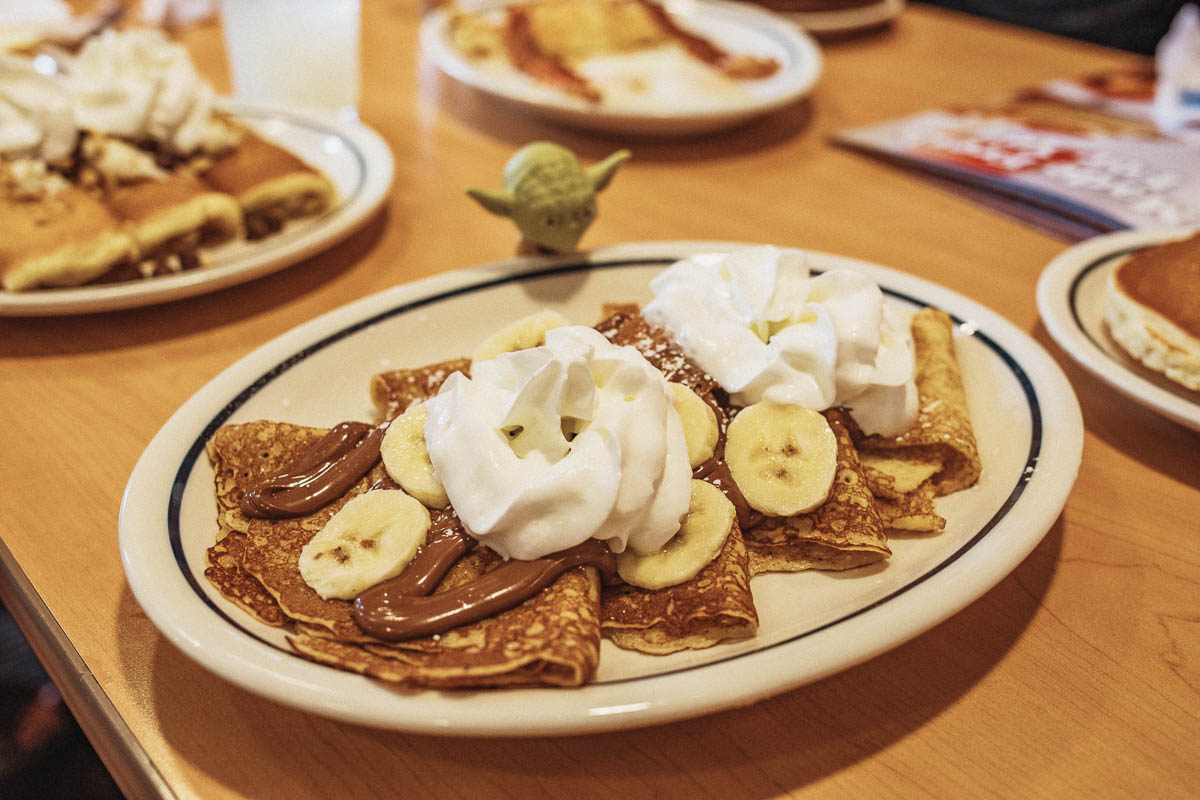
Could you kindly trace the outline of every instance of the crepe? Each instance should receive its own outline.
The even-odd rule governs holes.
[[[16,199],[0,194],[0,274],[5,291],[19,291],[43,287],[76,286],[92,280],[121,264],[132,262],[136,257],[136,243],[117,217],[99,201],[79,188],[64,186],[53,193],[37,199]]]
[[[567,571],[539,595],[497,616],[435,636],[392,644],[365,634],[353,620],[350,601],[320,598],[300,575],[298,559],[303,547],[348,500],[387,478],[379,463],[343,496],[310,514],[277,520],[247,519],[236,506],[246,488],[294,461],[326,432],[321,429],[261,421],[222,427],[207,448],[214,463],[221,539],[210,548],[207,576],[222,594],[267,624],[288,624],[297,632],[288,640],[297,652],[319,662],[389,680],[428,687],[478,687],[523,684],[579,685],[590,678],[599,660],[599,579],[594,569],[581,567]],[[437,589],[442,591],[499,564],[500,559],[480,546],[457,564]]]
[[[241,206],[247,239],[258,239],[280,230],[288,220],[317,214],[334,204],[338,192],[328,178],[288,151],[260,137],[248,130],[243,130],[237,147],[225,156],[216,159],[202,173],[203,181],[217,191],[232,195]]]
[[[841,409],[833,409],[823,412],[837,439],[837,468],[831,490],[825,502],[812,512],[785,517],[764,517],[746,532],[752,574],[813,569],[846,570],[874,563],[891,555],[883,524],[859,462],[846,422],[848,415]]]
[[[206,445],[207,453],[215,471],[215,493],[218,510],[218,540],[207,550],[205,575],[222,594],[264,623],[277,626],[285,624],[288,620],[273,597],[254,576],[245,571],[242,565],[251,520],[240,511],[239,504],[244,493],[265,478],[278,472],[297,458],[326,432],[285,423],[258,422],[220,428]]]
[[[445,380],[456,371],[466,374],[469,370],[470,360],[465,358],[457,358],[417,368],[407,368],[388,371],[374,375],[370,381],[369,392],[380,420],[392,419],[405,411],[412,403],[426,399],[436,394]]]
[[[685,649],[704,649],[727,639],[751,637],[757,632],[758,618],[750,587],[750,572],[747,551],[736,519],[720,554],[689,581],[657,590],[644,589],[623,584],[604,588],[602,595],[601,624],[604,635],[622,648],[657,654],[666,654]]]
[[[888,461],[937,466],[928,479],[935,496],[942,496],[975,485],[981,473],[981,463],[954,345],[952,319],[943,311],[926,307],[914,314],[911,325],[914,347],[916,385],[918,393],[918,415],[913,427],[897,436],[866,435],[852,425],[851,430],[855,443],[866,459],[873,459],[877,468]]]
[[[754,635],[758,620],[749,585],[750,574],[747,553],[739,530],[736,525],[719,556],[690,581],[655,592],[625,585],[606,586],[602,594],[601,618],[603,634],[619,646],[657,654],[711,646],[725,639]],[[614,343],[631,345],[654,356],[651,361],[668,379],[682,383],[710,400],[716,382],[693,363],[674,345],[663,340],[662,335],[634,313],[619,313],[602,322],[597,329]],[[445,379],[456,370],[467,372],[470,364],[466,359],[455,359],[416,369],[391,371],[378,374],[371,379],[371,395],[382,418],[394,417],[411,403],[435,393]],[[630,312],[636,307],[621,306],[614,310]]]
[[[785,518],[770,518],[749,509],[722,464],[701,466],[697,475],[718,485],[735,504],[748,552],[751,575],[769,571],[795,571],[807,569],[849,569],[878,561],[890,555],[882,525],[846,425],[846,414],[838,409],[825,414],[838,439],[838,474],[827,502],[812,513]],[[707,398],[716,411],[721,436],[715,457],[721,463],[725,427],[735,410],[713,379],[690,360],[664,330],[648,323],[632,306],[607,306],[616,312],[597,327],[613,342],[633,345],[670,380],[685,384],[703,398]]]
[[[459,627],[439,636],[389,646],[383,644],[359,647],[337,640],[303,634],[288,638],[294,650],[312,660],[389,681],[434,688],[470,688],[527,685],[579,686],[589,681],[599,663],[599,582],[594,569],[579,567],[562,574],[551,586],[519,606],[472,625]],[[456,569],[465,565],[467,575],[480,567],[469,559],[462,560]]]

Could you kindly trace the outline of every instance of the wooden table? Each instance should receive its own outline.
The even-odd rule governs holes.
[[[207,296],[136,310],[76,317],[0,320],[0,398],[6,421],[2,470],[0,589],[112,771],[129,795],[238,796],[572,797],[1043,796],[1192,797],[1200,780],[1200,438],[1109,392],[1053,346],[1038,320],[1033,289],[1040,270],[1066,244],[930,186],[919,178],[827,145],[826,135],[839,128],[1132,61],[1127,55],[913,5],[885,32],[825,44],[826,71],[811,100],[740,130],[688,141],[628,141],[576,133],[510,114],[444,79],[418,55],[416,3],[367,0],[364,10],[364,118],[396,152],[396,180],[386,210],[347,243],[274,276]],[[1054,353],[1078,392],[1087,431],[1082,470],[1064,513],[1032,555],[986,596],[923,636],[856,668],[752,707],[644,730],[564,739],[468,740],[380,732],[307,715],[245,693],[181,656],[148,621],[127,587],[118,555],[116,519],[123,486],[142,449],[172,412],[219,371],[259,344],[327,310],[393,284],[513,254],[515,230],[472,205],[462,188],[496,183],[509,153],[534,138],[555,138],[592,160],[627,144],[636,155],[601,199],[601,213],[584,246],[666,238],[766,241],[857,256],[918,274],[995,308]],[[184,34],[201,67],[220,88],[227,85],[219,28],[209,24]]]

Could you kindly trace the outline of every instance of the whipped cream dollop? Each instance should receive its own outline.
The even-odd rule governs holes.
[[[667,381],[635,348],[614,345],[592,328],[569,326],[547,331],[545,346],[508,353],[473,365],[470,379],[458,372],[449,378],[436,396],[427,401],[426,443],[432,465],[465,529],[505,558],[529,560],[575,546],[592,537],[606,542],[615,553],[629,549],[644,554],[658,550],[677,532],[689,506],[692,476],[682,427]]]
[[[67,158],[72,153],[77,137],[77,127],[70,93],[57,80],[36,72],[31,61],[0,52],[0,156],[8,158],[29,158],[52,162]]]
[[[200,76],[184,47],[169,40],[164,33],[155,29],[133,29],[120,32],[110,29],[88,41],[70,63],[67,80],[75,100],[75,111],[80,127],[134,141],[153,140],[175,153],[186,155],[200,149],[211,133],[215,94],[212,86]]]
[[[907,315],[884,303],[881,288],[863,274],[840,268],[812,277],[803,251],[764,246],[739,250],[726,254],[698,254],[675,264],[650,281],[654,299],[644,309],[645,318],[668,329],[688,355],[717,380],[738,406],[764,401],[799,404],[816,410],[845,405],[864,432],[895,436],[915,423],[917,408],[912,342]]]

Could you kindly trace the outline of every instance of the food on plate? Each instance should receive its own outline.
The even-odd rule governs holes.
[[[320,429],[267,420],[225,425],[207,443],[214,469],[219,529],[204,572],[219,592],[265,624],[283,627],[293,650],[317,662],[408,685],[440,688],[583,684],[599,665],[602,638],[624,649],[659,655],[755,636],[760,622],[750,583],[756,574],[817,569],[847,570],[886,559],[889,529],[940,530],[933,497],[970,486],[980,473],[969,417],[938,414],[942,405],[967,413],[947,316],[927,309],[908,319],[885,308],[879,288],[857,273],[812,276],[800,251],[752,248],[728,254],[707,254],[677,263],[652,283],[656,297],[648,305],[614,304],[595,327],[567,324],[556,314],[543,311],[510,324],[476,348],[478,357],[379,373],[369,383],[379,420]],[[727,340],[740,364],[703,365],[710,354],[698,330],[678,323],[694,318]],[[697,296],[683,290],[711,273],[720,279]],[[881,516],[885,502],[912,513]]]
[[[546,0],[508,5],[502,9],[476,13],[458,12],[452,16],[449,31],[450,42],[465,57],[479,63],[503,63],[540,83],[592,104],[599,104],[618,98],[650,93],[661,69],[670,68],[678,78],[686,72],[699,88],[720,92],[730,92],[739,81],[764,79],[778,72],[780,64],[773,58],[731,53],[716,43],[683,27],[663,6],[649,0]]]
[[[248,234],[253,238],[279,229],[285,219],[316,214],[334,202],[335,191],[328,179],[284,150],[268,142],[215,109],[213,88],[198,75],[185,50],[158,31],[133,29],[120,32],[110,29],[86,41],[75,55],[61,54],[57,74],[41,75],[32,58],[0,54],[0,196],[9,229],[0,256],[4,290],[12,291],[142,279],[202,267],[212,247]],[[68,230],[78,218],[79,230]]]
[[[136,257],[136,243],[119,219],[103,204],[84,191],[62,183],[35,199],[28,196],[14,196],[13,165],[0,165],[8,178],[0,198],[0,277],[6,290],[17,291],[40,286],[73,285],[92,280],[121,265],[132,264]]]
[[[1148,368],[1193,391],[1200,391],[1200,232],[1188,237],[1144,248],[1123,259],[1112,272],[1107,285],[1104,314],[1109,333],[1125,352]]]
[[[512,219],[522,234],[519,253],[537,252],[560,253],[573,251],[597,214],[596,195],[608,186],[616,172],[631,156],[628,150],[616,151],[600,162],[584,169],[571,150],[551,142],[533,142],[522,147],[507,161],[503,175],[503,189],[499,191],[473,188],[467,193],[489,212]],[[496,334],[501,337],[516,336],[520,332],[504,331]]]
[[[289,220],[314,216],[332,206],[336,199],[336,190],[328,178],[288,151],[248,130],[241,130],[238,147],[214,159],[202,172],[203,180],[215,189],[235,198],[241,209],[247,239],[259,239],[280,231]]]
[[[138,181],[114,186],[107,190],[104,197],[108,206],[124,224],[137,246],[137,259],[123,268],[113,269],[97,278],[104,282],[130,280],[168,274],[199,267],[202,262],[202,249],[236,238],[242,228],[242,213],[235,200],[228,195],[215,191],[189,170],[179,170],[155,179]]]

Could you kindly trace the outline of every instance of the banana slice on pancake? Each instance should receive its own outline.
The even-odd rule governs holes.
[[[616,556],[618,574],[628,584],[648,589],[659,589],[682,583],[694,577],[721,552],[736,515],[734,507],[719,488],[705,481],[693,480],[689,510],[679,531],[658,551],[644,556],[628,550]]]
[[[424,404],[414,404],[390,423],[380,446],[381,459],[388,474],[407,492],[428,508],[443,509],[448,507],[450,502],[442,483],[435,475],[425,442],[424,428],[428,413]]]
[[[837,440],[827,421],[820,413],[797,405],[764,401],[744,408],[731,421],[727,430],[725,457],[732,476],[749,505],[762,513],[775,516],[790,516],[811,511],[825,502],[837,471]]]
[[[675,407],[680,417],[684,433],[690,465],[695,468],[712,458],[719,438],[719,429],[715,413],[709,405],[687,386],[675,381],[668,384],[675,396]]]
[[[495,332],[481,343],[472,356],[473,363],[489,360],[504,353],[545,345],[545,335],[548,330],[572,324],[562,315],[547,308],[517,320]]]
[[[399,574],[412,559],[420,545],[424,543],[431,523],[429,512],[419,501],[402,491],[382,489],[360,495],[348,501],[304,547],[299,558],[299,569],[304,580],[323,598],[352,599],[364,590]]]

